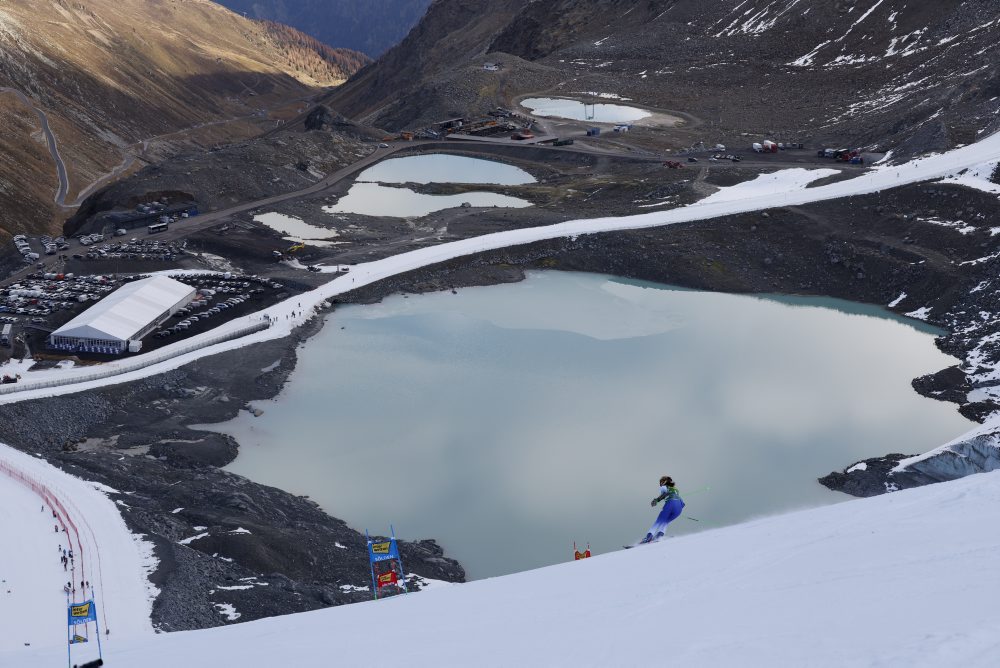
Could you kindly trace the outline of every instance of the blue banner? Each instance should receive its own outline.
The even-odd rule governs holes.
[[[369,555],[371,563],[375,563],[388,560],[399,559],[399,553],[395,538],[390,539],[382,542],[369,542],[368,547]]]
[[[73,626],[81,624],[85,624],[92,621],[97,622],[96,607],[93,601],[85,602],[68,606],[68,625]]]

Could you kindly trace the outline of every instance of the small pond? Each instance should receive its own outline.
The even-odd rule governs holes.
[[[330,214],[352,213],[371,216],[422,217],[434,212],[469,204],[474,207],[490,207],[523,208],[533,205],[525,199],[485,191],[448,195],[436,195],[420,193],[408,188],[386,186],[381,184],[418,183],[423,184],[435,183],[513,185],[533,184],[536,180],[527,172],[517,167],[494,161],[444,154],[432,154],[389,159],[362,172],[350,189],[336,204],[323,207],[323,211]]]
[[[601,553],[641,538],[656,515],[649,505],[661,473],[674,476],[687,503],[686,513],[671,526],[671,535],[731,524],[758,516],[849,499],[820,486],[815,479],[857,460],[891,452],[920,453],[944,443],[973,426],[949,404],[919,397],[910,386],[912,378],[956,363],[934,347],[934,329],[873,307],[819,298],[766,298],[697,292],[591,274],[535,272],[518,284],[387,299],[378,304],[340,307],[299,352],[298,365],[278,399],[256,404],[265,411],[259,419],[246,414],[220,427],[243,444],[230,470],[314,500],[356,528],[384,532],[392,522],[398,535],[411,539],[435,537],[476,579],[569,560],[574,540]]]
[[[338,243],[329,240],[340,236],[337,231],[312,225],[298,218],[284,214],[273,212],[254,215],[254,220],[261,223],[285,236],[285,241],[323,247],[336,245]]]
[[[514,166],[489,160],[446,154],[431,154],[387,159],[363,171],[356,179],[360,182],[396,183],[445,183],[468,184],[520,185],[535,183],[535,179],[529,172]]]
[[[558,98],[529,98],[522,101],[521,105],[530,110],[534,116],[553,117],[584,121],[591,121],[601,123],[631,123],[652,116],[651,112],[638,108],[615,104],[599,103],[585,106],[583,102],[577,100]]]
[[[473,192],[451,195],[434,195],[419,193],[410,189],[383,185],[376,183],[356,183],[350,189],[336,204],[323,207],[323,211],[330,214],[352,213],[373,216],[410,217],[422,217],[434,212],[462,206],[465,202],[474,207],[495,207],[518,208],[530,207],[531,203],[523,199],[492,192]]]

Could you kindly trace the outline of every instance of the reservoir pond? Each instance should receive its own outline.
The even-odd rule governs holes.
[[[378,183],[355,183],[350,189],[336,204],[323,207],[323,211],[330,214],[352,213],[370,216],[384,216],[410,218],[422,217],[434,212],[446,209],[460,207],[466,203],[474,207],[489,207],[524,208],[532,205],[526,200],[493,192],[471,192],[449,195],[435,195],[419,193],[411,189],[382,185]]]
[[[261,223],[283,235],[286,241],[321,247],[333,246],[338,243],[330,240],[339,236],[338,231],[328,229],[313,225],[293,216],[274,212],[255,215],[254,220]]]
[[[528,200],[487,191],[445,195],[436,195],[420,193],[408,188],[388,186],[382,184],[429,183],[511,185],[531,184],[537,181],[529,173],[517,167],[494,161],[444,154],[432,154],[388,159],[362,172],[350,189],[336,204],[323,207],[323,211],[330,214],[354,213],[362,215],[412,218],[421,217],[437,211],[462,206],[520,208],[532,206]]]
[[[641,539],[657,514],[650,506],[660,475],[673,476],[687,505],[665,538],[801,508],[847,501],[850,497],[824,489],[815,479],[858,460],[891,452],[920,453],[949,441],[973,426],[952,405],[921,397],[911,389],[911,379],[956,363],[934,347],[935,330],[874,307],[821,298],[755,297],[699,292],[593,274],[533,272],[521,283],[405,297],[392,296],[377,304],[339,307],[319,333],[300,348],[297,366],[278,398],[254,404],[264,412],[212,427],[237,437],[241,451],[228,470],[312,499],[355,528],[385,534],[393,523],[398,536],[409,539],[434,538],[477,579],[572,560],[573,541],[599,554]]]
[[[446,183],[469,184],[519,185],[535,183],[536,179],[527,171],[511,165],[490,160],[446,154],[429,154],[384,160],[360,173],[356,181],[387,183]]]
[[[650,112],[639,108],[616,104],[600,103],[585,106],[583,102],[577,100],[558,98],[529,98],[522,101],[521,105],[530,110],[535,116],[560,118],[583,121],[592,121],[600,123],[630,123],[652,116]]]

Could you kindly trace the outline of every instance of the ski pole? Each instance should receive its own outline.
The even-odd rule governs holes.
[[[717,523],[715,522],[702,520],[700,519],[688,516],[684,516],[689,520],[697,522],[708,525],[717,525]]]

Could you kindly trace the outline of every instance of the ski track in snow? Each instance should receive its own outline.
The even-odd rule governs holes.
[[[71,600],[79,602],[92,598],[97,602],[100,627],[113,629],[113,635],[102,639],[106,649],[120,640],[151,637],[153,631],[150,619],[152,600],[159,593],[146,577],[156,564],[150,544],[129,532],[117,507],[104,495],[115,490],[71,476],[40,459],[0,444],[0,466],[31,479],[58,499],[67,516],[62,518],[69,532],[54,531],[53,508],[31,487],[0,470],[0,533],[4,538],[4,548],[0,553],[0,577],[4,580],[0,595],[0,626],[6,630],[0,636],[0,666],[47,665],[4,661],[5,652],[23,651],[27,642],[33,648],[55,647],[65,658],[67,598],[62,587],[69,581],[78,587]],[[91,643],[76,646],[74,659],[96,658],[95,628],[90,629]],[[63,570],[56,549],[60,546],[74,551],[75,569]],[[89,581],[94,589],[82,592],[80,580]]]
[[[316,668],[332,665],[381,667],[618,667],[648,665],[652,651],[669,652],[669,664],[694,668],[741,666],[750,668],[941,667],[993,668],[1000,653],[1000,620],[995,613],[1000,590],[1000,531],[1000,471],[954,481],[777,516],[575,561],[531,571],[454,586],[435,587],[423,593],[204,630],[127,639],[105,648],[108,665],[150,668],[238,666]],[[64,646],[0,651],[0,665],[48,666],[65,660]],[[235,607],[220,604],[215,607],[223,617],[239,614]]]

